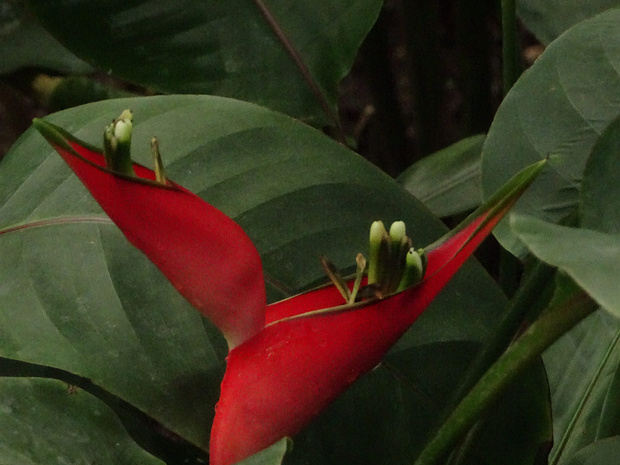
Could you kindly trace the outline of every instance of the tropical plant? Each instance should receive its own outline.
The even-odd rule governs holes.
[[[50,2],[30,0],[27,8],[49,32],[90,67],[56,43],[43,63],[36,54],[19,52],[20,41],[7,40],[7,57],[71,71],[98,68],[151,90],[132,92],[167,94],[103,100],[63,110],[41,119],[17,141],[0,165],[0,454],[4,463],[236,463],[395,463],[610,464],[620,457],[618,387],[620,293],[618,192],[620,12],[600,1],[588,2],[588,15],[565,4],[502,1],[504,88],[506,93],[486,135],[471,136],[413,165],[394,180],[346,146],[357,146],[337,112],[337,84],[351,69],[358,49],[378,17],[382,3],[372,0],[321,3],[253,2],[235,5],[218,2],[162,2],[157,0]],[[416,44],[426,40],[434,52],[436,33],[423,34],[437,11],[419,2],[402,2],[409,28],[404,43],[432,79],[443,76]],[[516,212],[494,229],[501,249],[498,279],[467,258],[508,211]],[[516,12],[547,48],[519,79]],[[78,102],[93,81],[75,76],[43,81],[55,103],[63,93]],[[430,148],[438,108],[423,107],[416,118]],[[410,244],[416,270],[424,276],[400,283]],[[481,18],[459,3],[459,32]],[[368,228],[377,220],[396,225],[393,233],[372,234],[369,249]],[[375,46],[386,19],[380,17],[363,47]],[[414,100],[429,103],[418,68]],[[389,101],[376,94],[376,119],[385,118]],[[451,234],[429,209],[451,222],[468,216]],[[475,114],[475,98],[463,91],[467,116]],[[26,35],[42,32],[28,15]],[[97,84],[96,99],[115,93]]]

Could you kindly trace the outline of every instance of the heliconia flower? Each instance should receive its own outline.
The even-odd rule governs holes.
[[[132,244],[142,251],[162,272],[181,294],[220,329],[232,348],[263,329],[265,322],[265,290],[260,258],[256,249],[241,227],[217,209],[185,189],[169,181],[157,183],[155,172],[137,164],[132,164],[136,177],[108,170],[104,155],[100,150],[79,141],[62,129],[41,120],[35,120],[34,125],[44,135],[74,172],[107,214]]]
[[[418,284],[383,298],[374,297],[345,304],[337,286],[327,286],[267,306],[259,255],[251,242],[236,223],[198,197],[170,181],[156,182],[152,171],[134,163],[135,178],[108,170],[100,151],[77,140],[60,128],[36,119],[35,125],[69,165],[105,211],[132,243],[146,254],[182,294],[220,329],[228,340],[230,349],[210,441],[210,465],[231,465],[262,450],[284,437],[295,435],[363,374],[373,369],[389,349],[413,323],[516,201],[543,168],[544,160],[523,170],[451,233],[424,249],[426,265],[423,278]],[[404,225],[396,224],[390,240],[404,243]],[[419,266],[421,260],[418,255],[411,261]],[[385,230],[382,225],[375,225],[374,230]]]

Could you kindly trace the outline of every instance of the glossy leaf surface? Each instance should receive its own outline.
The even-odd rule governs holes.
[[[332,111],[335,107],[337,82],[349,71],[358,47],[377,17],[382,2],[375,0],[339,0],[326,4],[310,2],[292,3],[280,0],[233,2],[183,0],[172,3],[164,0],[133,0],[122,2],[101,2],[90,0],[48,2],[32,0],[28,3],[44,25],[75,53],[113,75],[168,93],[190,93],[223,95],[258,103],[302,119],[322,123],[328,119],[307,81],[311,81]],[[283,35],[307,70],[306,77],[287,51],[279,35]]]
[[[566,463],[568,465],[616,465],[620,464],[620,436],[616,436],[595,442],[581,450]]]
[[[544,360],[549,378],[554,414],[554,430],[555,444],[550,456],[550,464],[564,463],[581,449],[595,441],[618,433],[618,406],[616,401],[620,388],[620,322],[614,317],[600,310],[581,323],[573,330],[562,338],[544,354]]]
[[[584,229],[567,227],[555,225],[539,220],[522,216],[513,216],[510,221],[511,228],[529,249],[532,253],[545,262],[558,267],[569,275],[595,300],[608,311],[620,317],[620,288],[617,284],[617,278],[620,274],[620,234],[612,235]]]
[[[92,71],[92,67],[87,63],[79,59],[63,46],[47,32],[21,3],[9,0],[0,0],[0,74],[10,73],[24,67],[33,66],[44,67],[63,72],[74,72],[83,73]]]
[[[466,138],[442,150],[424,158],[405,170],[397,179],[405,188],[431,209],[435,215],[442,217],[464,213],[477,207],[481,204],[480,171],[480,164],[482,145],[485,139],[483,134]]]
[[[46,379],[1,377],[0,382],[0,451],[2,463],[13,464],[44,465],[74,463],[97,463],[103,465],[164,465],[161,461],[146,452],[134,443],[117,417],[103,402],[86,392],[78,389],[73,390],[63,382]]]
[[[550,168],[532,187],[514,210],[550,221],[556,222],[574,210],[578,202],[580,185],[587,157],[603,132],[620,114],[620,27],[620,9],[613,9],[580,24],[569,30],[550,45],[543,54],[515,85],[501,105],[490,129],[483,149],[482,172],[483,191],[487,196],[521,168],[548,156]],[[514,253],[521,254],[525,252],[507,226],[500,224],[495,234],[503,245]]]
[[[589,157],[585,168],[579,205],[580,224],[583,227],[611,234],[620,234],[620,157],[618,157],[618,149],[620,142],[620,115],[606,128],[594,147]]]
[[[620,414],[620,406],[614,399],[619,397],[620,323],[617,317],[599,310],[556,343],[545,355],[545,364],[549,375],[554,412],[554,428],[556,441],[550,459],[550,464],[587,461],[599,457],[598,442],[603,448],[603,440],[620,433],[620,429],[617,420]],[[566,248],[561,252],[565,260],[581,255],[581,263],[574,264],[572,274],[581,276],[582,286],[595,297],[607,293],[607,300],[618,298],[608,295],[619,288],[614,281],[603,291],[599,282],[594,289],[589,283],[593,279],[609,279],[615,272],[616,263],[610,263],[610,256],[620,245],[618,235],[620,220],[617,209],[620,187],[617,181],[617,146],[620,122],[616,119],[606,129],[595,145],[587,161],[579,201],[580,224],[583,229],[563,229],[560,235],[553,238],[562,239],[564,234],[568,234]],[[617,299],[607,308],[617,309]],[[589,269],[592,276],[583,276],[585,269]],[[611,248],[605,249],[605,242]]]

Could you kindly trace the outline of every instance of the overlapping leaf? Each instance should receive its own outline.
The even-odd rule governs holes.
[[[0,379],[0,454],[2,463],[11,464],[46,465],[54,463],[95,463],[103,465],[164,465],[161,461],[141,449],[130,437],[112,411],[102,402],[94,396],[56,380],[29,378],[4,378]]]
[[[76,54],[112,74],[168,93],[194,93],[223,95],[258,103],[302,119],[322,123],[330,118],[317,99],[317,93],[331,112],[335,109],[336,84],[349,70],[361,42],[376,19],[381,5],[379,0],[338,0],[327,4],[312,2],[289,2],[280,0],[232,2],[214,0],[200,1],[133,0],[121,2],[101,2],[90,0],[51,3],[46,1],[30,0],[31,8],[47,28]],[[286,47],[294,49],[301,68]]]
[[[543,175],[515,208],[519,212],[525,213],[550,221],[558,221],[576,208],[586,158],[605,129],[620,113],[620,9],[613,9],[580,24],[571,29],[554,41],[532,67],[515,85],[501,105],[490,129],[483,149],[482,176],[483,191],[487,196],[521,168],[541,159],[549,157],[549,165],[554,168]],[[497,228],[496,235],[502,244],[514,253],[521,254],[525,251],[504,223]]]
[[[431,155],[420,160],[403,172],[397,179],[403,186],[431,209],[435,215],[442,217],[460,214],[475,208],[481,204],[480,174],[481,154],[482,146],[485,139],[485,135],[475,135],[462,140]]]
[[[590,317],[554,345],[545,355],[545,362],[550,379],[555,421],[554,427],[556,440],[550,463],[554,464],[570,460],[575,463],[585,463],[602,453],[603,444],[594,446],[604,439],[620,434],[618,396],[620,373],[619,369],[620,351],[620,314],[618,286],[620,247],[620,216],[618,212],[618,200],[620,196],[620,184],[618,180],[618,142],[620,138],[620,119],[615,118],[598,139],[587,159],[579,200],[580,228],[562,227],[527,218],[515,219],[516,232],[535,254],[569,274],[587,293],[614,316],[610,316],[601,310]]]

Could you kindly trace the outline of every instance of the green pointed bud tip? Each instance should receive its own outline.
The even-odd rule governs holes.
[[[122,144],[130,141],[131,137],[133,124],[132,121],[133,117],[131,111],[125,109],[114,124],[114,135],[118,142]]]
[[[420,270],[420,275],[423,271],[424,267],[424,263],[422,257],[419,252],[411,248],[408,252],[406,256],[406,266],[415,268]]]
[[[123,120],[127,121],[132,122],[133,118],[133,114],[131,110],[129,109],[125,109],[119,116],[117,119],[119,120]]]
[[[381,281],[386,272],[386,268],[389,257],[390,244],[389,237],[382,221],[374,221],[370,227],[369,242],[368,273],[368,283],[372,284]]]
[[[406,236],[406,227],[404,221],[397,221],[393,222],[390,228],[389,234],[392,241],[400,243],[402,239]]]
[[[418,283],[423,279],[425,270],[425,254],[423,248],[417,251],[412,248],[406,253],[406,260],[405,269],[396,289],[396,292],[400,292]]]
[[[133,116],[130,110],[124,110],[121,115],[105,128],[103,141],[106,164],[109,169],[115,172],[131,176],[135,176],[131,159],[130,151],[132,127],[132,120]]]
[[[376,221],[371,224],[370,230],[370,240],[371,244],[374,243],[381,243],[387,233],[387,232],[382,221]]]

